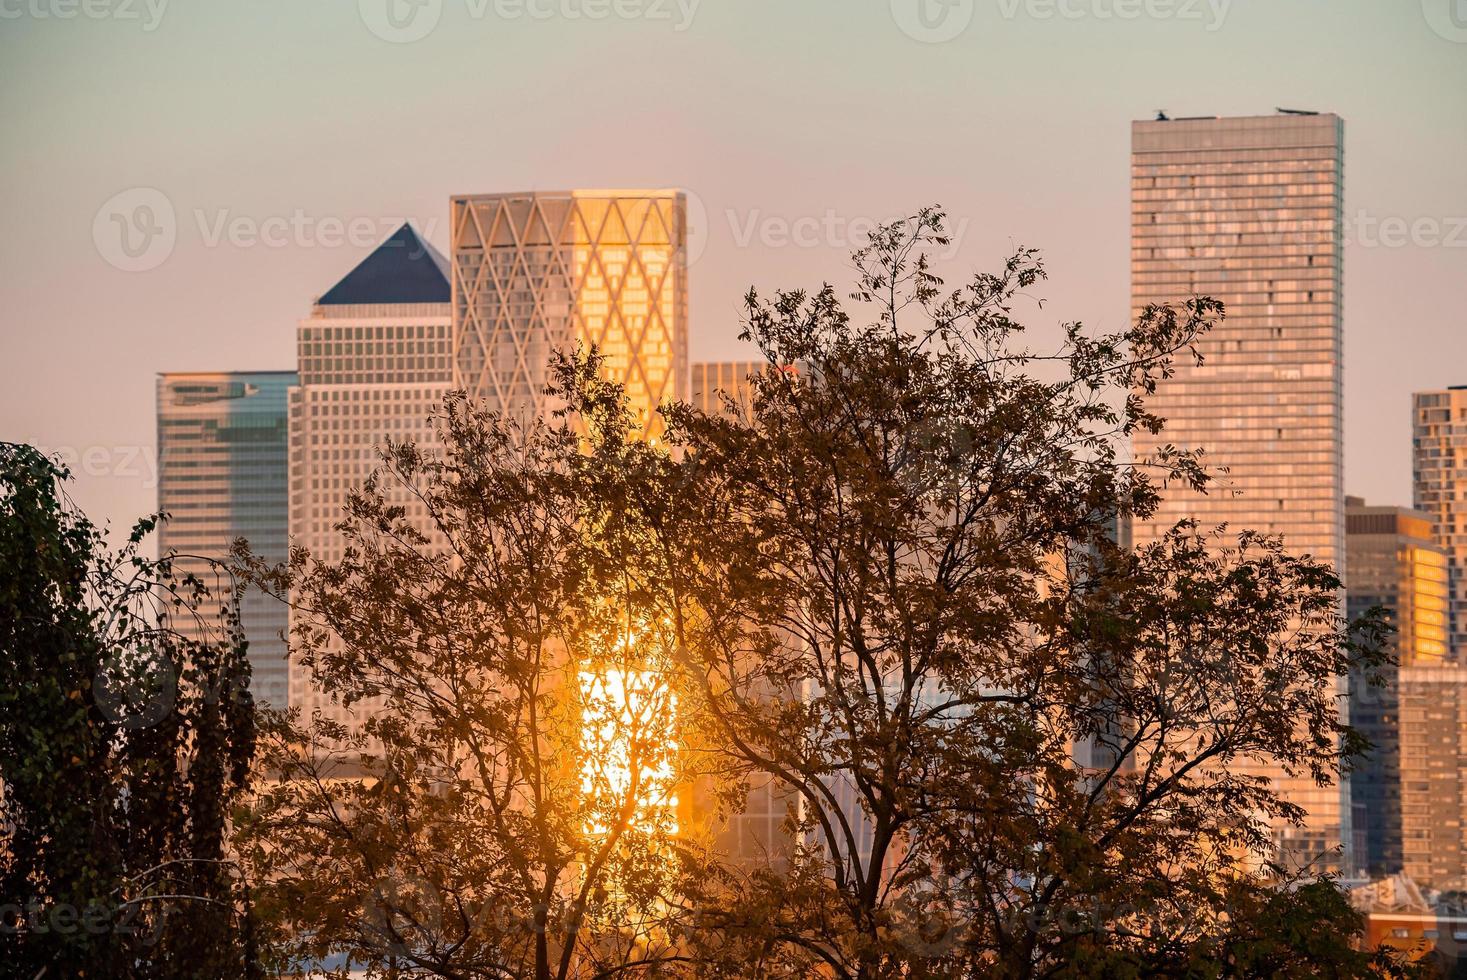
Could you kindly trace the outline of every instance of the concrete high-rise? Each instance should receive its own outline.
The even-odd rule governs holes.
[[[405,224],[315,302],[298,329],[299,386],[290,391],[289,441],[290,453],[289,529],[292,541],[323,561],[339,562],[345,542],[334,526],[344,518],[348,495],[381,465],[380,451],[388,440],[412,441],[430,450],[438,443],[429,419],[451,387],[451,324],[447,262],[410,226]],[[290,676],[292,704],[301,706],[307,718],[315,709],[336,722],[349,723],[370,713],[377,705],[362,701],[351,714],[321,695],[308,672],[294,664]],[[422,501],[385,480],[382,489],[405,508],[405,516],[432,540],[430,521]]]
[[[1343,122],[1335,115],[1284,113],[1275,116],[1143,120],[1132,124],[1132,312],[1152,303],[1179,303],[1195,296],[1210,296],[1225,303],[1227,319],[1199,342],[1201,366],[1184,357],[1147,405],[1169,422],[1160,436],[1140,433],[1133,447],[1139,459],[1165,444],[1206,450],[1211,467],[1228,469],[1206,496],[1171,487],[1155,520],[1135,527],[1136,544],[1144,545],[1180,518],[1196,518],[1203,528],[1226,522],[1233,534],[1246,528],[1283,535],[1289,549],[1342,567],[1344,556],[1342,365]],[[1340,787],[1318,787],[1307,774],[1292,777],[1268,767],[1276,791],[1308,812],[1304,828],[1276,827],[1280,855],[1289,860],[1313,860],[1351,837]]]
[[[1370,687],[1357,677],[1351,691],[1351,721],[1374,744],[1351,775],[1358,867],[1376,876],[1405,872],[1419,884],[1436,888],[1459,888],[1464,876],[1467,779],[1459,764],[1467,737],[1467,671],[1446,661],[1447,559],[1444,550],[1433,541],[1430,516],[1402,508],[1370,505],[1347,497],[1348,611],[1353,618],[1377,607],[1384,610],[1395,630],[1389,641],[1396,663],[1383,668],[1384,684]]]
[[[1420,392],[1413,394],[1413,495],[1415,508],[1430,517],[1434,539],[1445,549],[1448,558],[1450,587],[1449,614],[1449,644],[1453,658],[1460,661],[1467,650],[1467,385],[1440,390]]]
[[[233,589],[229,577],[217,575],[209,560],[226,560],[235,539],[245,538],[258,556],[274,564],[286,559],[287,465],[287,392],[297,379],[293,371],[164,373],[157,379],[158,509],[171,517],[159,529],[160,553],[178,552],[177,571],[195,573],[221,598]],[[251,689],[258,703],[287,707],[286,607],[253,589],[242,596],[240,612],[252,673]],[[187,618],[176,625],[188,636],[205,639],[207,626]]]
[[[578,191],[458,196],[451,201],[454,384],[495,408],[520,415],[540,415],[550,408],[544,392],[553,351],[573,352],[577,345],[596,345],[607,360],[607,374],[623,384],[647,438],[657,439],[662,427],[656,408],[667,399],[687,397],[688,374],[686,196],[679,191]]]

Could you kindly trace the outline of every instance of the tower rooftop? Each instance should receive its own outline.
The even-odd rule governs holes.
[[[447,263],[443,256],[406,222],[328,291],[317,300],[317,305],[329,306],[350,305],[427,303],[448,303],[452,297]]]

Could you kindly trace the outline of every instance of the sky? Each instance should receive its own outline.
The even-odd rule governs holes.
[[[1017,245],[1040,247],[1051,275],[1020,312],[1040,341],[1071,319],[1097,330],[1120,330],[1129,315],[1129,122],[1165,110],[1173,116],[1269,114],[1278,106],[1336,112],[1346,120],[1346,490],[1380,503],[1410,504],[1410,392],[1467,380],[1467,0],[248,0],[0,0],[0,271],[0,439],[33,442],[73,462],[76,500],[96,518],[122,528],[156,505],[155,376],[163,371],[293,368],[295,328],[317,298],[405,219],[446,251],[449,195],[579,187],[683,187],[690,193],[696,245],[689,279],[693,360],[747,358],[737,339],[744,292],[850,282],[848,253],[869,225],[938,202],[948,211],[955,245],[942,259],[950,277],[995,267]]]

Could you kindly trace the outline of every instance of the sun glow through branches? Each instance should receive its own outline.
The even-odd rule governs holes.
[[[672,835],[678,833],[675,758],[676,699],[661,671],[608,667],[599,671],[589,670],[579,673],[582,702],[582,792],[589,804],[586,833],[603,838],[617,825],[647,835]]]

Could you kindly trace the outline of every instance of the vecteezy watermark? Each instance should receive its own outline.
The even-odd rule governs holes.
[[[1233,0],[997,0],[1001,15],[1009,21],[1024,16],[1038,20],[1094,20],[1098,21],[1167,20],[1201,23],[1206,31],[1215,32],[1223,26]]]
[[[1362,210],[1345,217],[1344,244],[1368,248],[1467,248],[1467,216],[1435,216],[1427,215],[1408,218],[1398,215],[1378,215]]]
[[[893,19],[901,30],[911,38],[926,43],[941,43],[952,40],[966,31],[974,17],[976,0],[890,0],[890,7]]]
[[[1143,233],[1152,250],[1152,257],[1161,259],[1180,272],[1200,273],[1221,268],[1246,249],[1272,251],[1284,246],[1314,242],[1320,250],[1324,250],[1326,231],[1322,227],[1311,232],[1313,239],[1298,229],[1301,224],[1277,218],[1261,218],[1238,210],[1226,187],[1202,186],[1176,190],[1177,196],[1161,203],[1151,215]],[[1279,187],[1272,205],[1281,211],[1287,206],[1287,199]],[[1145,224],[1147,215],[1138,216]]]
[[[93,219],[93,239],[99,255],[114,267],[127,272],[149,271],[162,265],[173,253],[181,231],[193,231],[205,248],[374,248],[405,223],[412,223],[424,236],[430,236],[439,219],[416,220],[399,216],[364,216],[316,215],[299,208],[287,213],[260,216],[234,213],[230,208],[194,209],[188,214],[192,221],[181,222],[172,201],[158,189],[142,187],[124,190],[103,203]]]
[[[80,474],[90,478],[113,478],[139,481],[143,489],[157,488],[157,455],[153,447],[120,445],[111,446],[97,445],[83,447],[69,446],[47,446],[31,441],[39,451],[63,465],[74,474]]]
[[[127,656],[114,654],[98,671],[93,679],[93,695],[98,708],[109,721],[123,729],[140,730],[153,727],[169,716],[178,700],[178,678],[171,662],[160,654]]]
[[[1203,187],[1188,189],[1180,196],[1160,204],[1154,213],[1140,215],[1153,258],[1163,260],[1180,272],[1215,272],[1236,257],[1276,253],[1285,247],[1303,247],[1322,255],[1335,248],[1336,223],[1330,218],[1303,218],[1290,213],[1294,208],[1280,191],[1255,211],[1239,211],[1227,188]],[[1343,215],[1338,227],[1341,245],[1368,248],[1467,248],[1467,215],[1383,215],[1364,210]]]
[[[157,29],[166,11],[169,0],[0,0],[0,20],[16,20],[26,18],[41,20],[71,20],[79,17],[94,20],[136,21],[141,23],[143,32],[151,32]]]
[[[146,271],[159,267],[172,253],[177,239],[177,222],[173,205],[167,196],[155,188],[137,187],[119,192],[102,204],[96,213],[93,224],[93,241],[100,255],[110,264],[124,272]]]
[[[1003,19],[1012,21],[1021,17],[1039,21],[1059,20],[1130,21],[1146,19],[1201,23],[1206,31],[1213,32],[1221,28],[1234,0],[997,0],[998,12]],[[913,39],[927,43],[940,43],[954,39],[966,31],[975,17],[975,0],[890,0],[892,17],[903,32]]]
[[[904,220],[898,216],[884,218],[845,215],[834,209],[827,209],[823,213],[792,216],[766,213],[756,208],[745,211],[726,209],[726,217],[733,242],[740,249],[756,246],[767,249],[798,248],[802,249],[831,248],[849,251],[862,248],[870,244],[872,234],[880,228]],[[935,259],[950,262],[958,253],[969,223],[966,217],[955,221],[948,234],[948,245],[932,253]]]
[[[612,19],[669,23],[677,33],[689,29],[703,0],[455,0],[462,3],[469,18],[476,21],[488,19],[503,21],[602,21]],[[445,0],[358,0],[359,16],[372,34],[390,43],[411,43],[425,38],[436,29],[444,14]]]
[[[67,936],[82,935],[98,936],[110,934],[140,935],[142,945],[151,946],[157,942],[166,917],[166,909],[149,924],[139,917],[144,907],[142,902],[128,902],[113,906],[94,904],[81,907],[68,903],[57,903],[34,898],[24,903],[10,902],[0,905],[0,935],[9,936],[53,934]]]
[[[258,216],[235,214],[225,208],[212,210],[194,209],[192,213],[197,230],[204,245],[210,248],[225,246],[237,248],[267,247],[332,248],[348,247],[356,249],[372,248],[405,223],[412,223],[425,237],[432,234],[438,219],[418,221],[396,216],[392,217],[313,215],[297,207],[289,214]]]
[[[1467,0],[1422,0],[1423,13],[1427,23],[1436,34],[1446,40],[1458,43],[1467,43]]]

